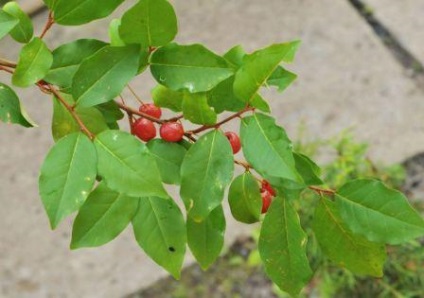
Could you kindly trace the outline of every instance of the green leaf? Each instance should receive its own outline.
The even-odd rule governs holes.
[[[90,22],[94,20],[106,17],[112,13],[124,0],[45,0],[45,2],[54,13],[55,22],[62,25],[79,25]]]
[[[1,39],[5,36],[19,23],[19,19],[12,15],[2,10],[0,10],[0,39]]]
[[[181,186],[180,193],[190,217],[197,222],[204,220],[213,209],[220,205],[223,199],[225,187],[230,183],[234,170],[232,150],[227,138],[219,130],[213,130],[202,136],[187,152],[182,164],[181,171]]]
[[[235,219],[241,222],[250,224],[259,221],[261,213],[262,204],[262,200],[258,183],[251,173],[247,172],[234,179],[230,187],[229,192],[228,198],[231,211],[232,214]]]
[[[121,19],[113,19],[110,23],[108,32],[110,40],[110,44],[113,46],[125,46],[125,42],[121,39],[121,37],[119,33],[119,27],[121,24]]]
[[[303,182],[297,171],[295,166],[295,162],[292,151],[292,144],[283,128],[277,125],[274,118],[263,114],[255,113],[253,116],[245,117],[241,125],[241,137],[243,152],[248,162],[253,166],[255,170],[268,180],[273,177],[283,178],[297,182]]]
[[[255,94],[252,99],[250,103],[251,106],[256,108],[264,112],[268,113],[271,111],[269,106],[268,104],[263,97],[259,94]]]
[[[242,101],[236,97],[233,91],[234,76],[232,76],[221,82],[210,91],[208,93],[208,104],[213,107],[216,113],[221,113],[224,111],[228,111],[237,112],[241,110],[246,107],[246,103]]]
[[[110,101],[120,94],[129,81],[135,77],[138,71],[139,51],[139,46],[114,47],[107,46],[102,48],[93,55],[83,61],[80,65],[73,78],[72,85],[72,94],[77,103],[77,105],[87,107]]]
[[[156,106],[157,106],[170,109],[175,112],[179,112],[182,111],[183,98],[184,96],[183,92],[174,91],[165,87],[161,85],[157,85],[151,92],[153,100]]]
[[[53,108],[52,133],[54,141],[57,141],[63,137],[74,132],[77,132],[81,130],[79,125],[66,108],[54,97]],[[109,129],[105,119],[100,111],[93,107],[86,108],[76,107],[75,112],[91,133],[98,134],[103,131]],[[62,93],[62,96],[68,103],[73,106],[74,102],[71,96],[66,94]]]
[[[250,103],[261,87],[272,74],[281,62],[291,62],[299,45],[298,41],[280,44],[275,44],[245,56],[243,60],[243,64],[237,72],[235,77],[234,86],[234,92],[238,97],[247,103]]]
[[[20,53],[19,60],[15,71],[12,77],[12,81],[14,85],[21,87],[27,87],[35,83],[44,78],[51,66],[53,61],[53,57],[50,51],[41,39],[35,37],[32,41],[23,47]]]
[[[139,199],[139,208],[132,222],[136,240],[142,249],[158,264],[164,268],[176,278],[179,279],[182,265],[185,254],[187,238],[186,237],[186,228],[183,216],[179,208],[171,198],[164,199],[155,197],[147,197]]]
[[[216,123],[217,119],[217,114],[212,110],[208,104],[207,99],[206,93],[190,93],[186,92],[184,95],[182,108],[183,110],[184,118],[195,124],[212,125]]]
[[[161,84],[175,91],[186,89],[191,93],[203,92],[211,89],[219,83],[229,77],[233,74],[233,70],[226,60],[212,52],[200,44],[186,45],[180,45],[172,43],[158,49],[154,52],[151,58],[151,72],[155,79]]]
[[[289,71],[280,66],[278,66],[268,79],[266,83],[267,84],[271,86],[275,86],[277,87],[279,92],[280,92],[284,91],[287,87],[297,79],[297,75]]]
[[[3,11],[19,20],[18,24],[13,27],[9,32],[11,37],[18,42],[23,43],[28,43],[33,36],[33,25],[31,20],[29,17],[20,7],[14,0],[5,4],[2,9]],[[5,27],[0,30],[6,30],[7,26],[6,24],[2,24],[1,27],[5,26]]]
[[[124,116],[123,112],[120,109],[118,105],[113,101],[112,101],[97,105],[95,108],[101,112],[104,118],[107,123],[113,123],[117,121],[122,119]]]
[[[344,222],[349,226],[353,233],[362,235],[372,242],[377,242],[393,244],[400,244],[424,235],[424,221],[418,212],[413,209],[404,195],[400,192],[389,188],[379,181],[370,179],[359,179],[348,182],[338,190],[335,199],[336,205]]]
[[[71,247],[73,249],[84,247],[94,247],[103,245],[109,242],[118,236],[129,224],[137,211],[139,199],[127,196],[114,191],[108,188],[105,183],[101,182],[98,186],[88,197],[86,201],[79,211],[73,225]]]
[[[306,185],[319,185],[323,184],[323,182],[319,177],[321,173],[321,170],[318,165],[317,165],[308,157],[302,154],[298,153],[293,153],[293,154],[295,161],[296,169],[301,176],[302,176],[303,180]]]
[[[25,127],[32,127],[36,125],[27,117],[26,113],[22,110],[20,102],[18,97],[14,91],[8,86],[4,84],[0,83],[0,120],[6,123],[10,123],[19,124]]]
[[[166,198],[167,194],[161,182],[161,177],[154,158],[149,152],[146,146],[130,134],[122,131],[111,130],[107,130],[98,135],[95,140],[95,143],[98,155],[98,173],[104,180],[109,188],[118,192],[126,194],[135,197],[157,196]]]
[[[242,47],[243,46],[237,45],[225,53],[223,57],[231,64],[237,69],[243,64],[243,59],[246,55],[246,53]]]
[[[316,209],[312,227],[322,251],[327,257],[340,266],[346,268],[355,274],[364,275],[370,275],[376,277],[383,277],[383,267],[386,257],[385,245],[371,242],[359,235],[353,234],[342,220],[338,211],[334,203],[326,199],[321,199],[320,203]]]
[[[224,235],[226,224],[223,209],[221,205],[220,205],[211,211],[207,218],[200,222],[195,221],[189,217],[187,219],[187,238],[189,247],[191,251],[203,270],[206,270],[210,265],[214,263],[221,253],[224,242]]]
[[[300,221],[297,213],[294,207],[286,200],[280,197],[276,197],[268,210],[263,222],[258,245],[261,258],[264,264],[266,273],[277,286],[282,290],[287,292],[291,295],[296,297],[309,280],[313,274],[306,255],[307,236],[300,226]]]
[[[177,25],[177,19],[172,5],[166,0],[140,0],[139,2],[127,11],[123,15],[119,32],[122,39],[128,44],[140,44],[144,46],[162,46],[167,44],[173,40],[176,35],[178,30]]]
[[[49,71],[44,79],[48,82],[64,88],[70,87],[72,83],[72,79],[79,66],[83,60],[92,55],[108,44],[105,42],[93,39],[80,39],[61,45],[52,52],[53,56],[53,63]]]
[[[43,163],[39,180],[39,185],[40,195],[50,221],[51,227],[55,229],[62,219],[79,209],[86,199],[94,184],[96,176],[96,154],[94,146],[87,136],[82,133],[74,133],[63,138],[58,142],[54,146],[49,152]]]
[[[158,167],[162,178],[162,182],[169,184],[180,184],[181,179],[180,172],[181,165],[187,151],[183,146],[177,143],[166,142],[166,141],[159,139],[153,139],[146,144],[149,150],[155,158]]]

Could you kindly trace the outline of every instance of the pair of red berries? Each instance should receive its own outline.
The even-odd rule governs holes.
[[[143,141],[147,142],[152,139],[156,137],[156,128],[154,124],[151,120],[144,118],[138,118],[134,123],[132,127],[132,132]],[[182,140],[184,134],[184,130],[182,124],[178,122],[166,122],[161,125],[160,130],[160,135],[163,140],[170,142],[177,142]],[[144,104],[140,106],[139,111],[155,118],[160,119],[162,113],[161,108],[156,106],[153,104]]]
[[[269,183],[268,181],[264,180],[262,180],[261,185],[261,190],[260,188],[262,200],[262,208],[261,213],[266,213],[272,201],[273,197],[275,197],[276,193],[275,191]]]

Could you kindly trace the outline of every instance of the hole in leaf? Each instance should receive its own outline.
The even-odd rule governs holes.
[[[175,248],[171,246],[170,248],[169,246],[169,251],[174,252],[175,252]]]

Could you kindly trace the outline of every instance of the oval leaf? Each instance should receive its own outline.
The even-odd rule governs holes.
[[[295,167],[295,162],[292,151],[292,144],[283,128],[277,125],[274,118],[263,114],[255,113],[254,115],[244,118],[241,127],[241,137],[243,152],[248,162],[266,179],[274,177],[282,178],[298,182],[302,181]]]
[[[400,244],[424,235],[424,221],[420,215],[413,209],[404,195],[398,191],[388,188],[380,181],[368,179],[359,179],[347,183],[337,191],[336,197],[336,205],[340,214],[344,221],[354,233],[362,235],[372,242],[377,242],[393,244]]]
[[[300,225],[300,221],[297,213],[293,206],[286,200],[280,197],[276,197],[268,210],[262,225],[259,240],[259,253],[264,264],[266,273],[277,286],[282,290],[296,297],[312,276],[312,272],[306,254],[306,249],[307,237]]]
[[[166,198],[167,194],[162,185],[159,171],[154,158],[149,152],[146,146],[130,134],[121,131],[107,130],[98,135],[95,140],[95,143],[98,155],[98,173],[105,181],[108,187],[118,192],[127,194],[134,197],[157,196]]]
[[[167,108],[175,112],[179,112],[182,111],[182,106],[183,102],[184,94],[183,92],[174,91],[161,85],[157,85],[151,92],[152,96],[155,105],[160,107]]]
[[[21,87],[27,87],[35,83],[44,78],[51,66],[53,61],[53,57],[50,51],[41,39],[35,37],[31,42],[24,46],[21,51],[19,60],[15,71],[12,77],[12,81],[14,85]]]
[[[23,43],[28,43],[33,36],[33,25],[31,20],[29,17],[20,7],[14,0],[5,4],[2,9],[8,14],[18,19],[18,23],[13,27],[11,29],[9,33],[12,38],[18,42]],[[5,24],[1,24],[2,29],[0,31],[6,30],[7,26],[10,26],[10,22],[9,25]]]
[[[230,183],[233,173],[234,167],[232,150],[227,138],[219,130],[213,130],[200,138],[188,151],[183,161],[181,169],[181,175],[182,179],[180,193],[189,215],[196,221],[203,221],[213,209],[220,205],[223,199],[225,187]]]
[[[140,0],[139,2],[125,13],[122,18],[121,25],[119,28],[119,33],[123,41],[128,44],[140,44],[144,46],[162,46],[167,44],[173,40],[177,33],[177,19],[172,5],[166,0]]]
[[[261,215],[262,200],[258,183],[251,173],[246,172],[234,179],[230,187],[229,192],[228,198],[231,212],[235,219],[241,222],[246,223],[253,223],[259,221],[260,213]]]
[[[200,222],[195,221],[189,217],[187,220],[187,240],[191,251],[203,270],[205,270],[220,256],[224,242],[224,235],[226,224],[222,206],[219,206],[210,213],[206,219]]]
[[[106,17],[112,13],[124,0],[45,0],[46,3],[54,13],[55,22],[62,25],[79,25],[90,22],[94,20]]]
[[[19,23],[19,19],[8,13],[2,10],[0,10],[0,39],[1,39],[5,36]]]
[[[186,45],[184,46],[173,43],[160,48],[155,51],[151,58],[151,72],[155,79],[161,84],[173,90],[179,90],[186,89],[191,93],[203,92],[211,89],[219,83],[229,77],[233,74],[233,70],[226,60],[212,52],[200,44]]]
[[[84,59],[92,55],[107,45],[106,43],[98,40],[90,39],[81,39],[64,44],[53,50],[53,63],[44,80],[48,82],[64,88],[70,87],[72,83],[72,79],[79,66]]]
[[[337,209],[332,202],[326,199],[321,199],[320,203],[316,209],[312,227],[318,242],[325,255],[339,266],[344,267],[356,274],[362,275],[366,274],[376,277],[383,277],[383,267],[386,257],[385,245],[371,242],[359,235],[353,234],[342,220]]]
[[[235,77],[234,86],[234,92],[239,98],[249,104],[261,87],[272,74],[281,62],[291,62],[299,45],[298,40],[293,42],[280,44],[275,44],[263,49],[257,51],[244,57],[242,66],[238,70]]]
[[[73,249],[84,247],[93,247],[100,246],[109,242],[118,236],[129,224],[137,211],[139,199],[128,196],[114,191],[108,188],[102,181],[93,192],[88,197],[86,201],[79,211],[73,225],[71,247]]]
[[[158,139],[153,139],[146,144],[149,150],[155,158],[163,181],[164,183],[173,184],[180,184],[181,179],[180,172],[181,165],[187,151],[183,146],[177,143],[173,143]]]
[[[31,120],[27,118],[26,114],[22,111],[19,99],[15,92],[8,86],[4,84],[0,83],[0,120],[6,123],[12,123],[19,124],[25,127],[33,127],[34,125]]]
[[[102,48],[93,55],[83,61],[80,65],[73,78],[72,85],[72,94],[78,106],[82,106],[87,107],[110,101],[120,94],[129,81],[137,75],[140,51],[138,46],[116,47],[107,46]]]
[[[183,102],[182,106],[183,110],[184,118],[195,124],[212,125],[216,123],[217,119],[217,115],[211,107],[209,107],[207,100],[206,93],[198,93],[194,94],[185,92]]]
[[[171,198],[164,199],[155,197],[148,197],[139,199],[139,207],[137,212],[133,219],[132,223],[135,237],[139,245],[146,253],[150,257],[158,264],[164,268],[174,276],[174,278],[179,278],[182,265],[186,249],[186,228],[183,216],[179,208]]]
[[[319,177],[321,173],[321,170],[318,165],[317,165],[308,157],[302,154],[293,152],[293,157],[294,155],[296,169],[301,176],[306,185],[319,185],[323,184],[323,182]]]
[[[86,199],[94,184],[96,176],[96,154],[94,146],[87,136],[82,133],[75,133],[65,137],[58,142],[49,152],[43,163],[39,180],[39,189],[41,198],[53,229],[59,224],[62,219],[79,209]]]

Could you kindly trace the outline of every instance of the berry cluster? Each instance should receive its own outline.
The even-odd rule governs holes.
[[[261,190],[262,204],[262,208],[261,212],[264,213],[266,213],[272,201],[273,197],[275,197],[276,193],[268,181],[264,180],[262,180],[261,185]]]

